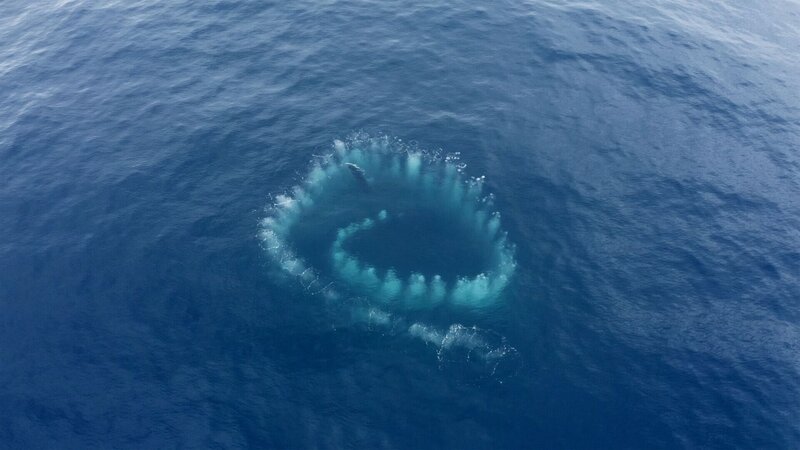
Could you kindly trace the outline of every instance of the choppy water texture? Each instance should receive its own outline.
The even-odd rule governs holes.
[[[0,448],[268,447],[277,448],[800,448],[800,327],[800,5],[792,1],[515,2],[212,1],[10,1],[0,2]],[[349,160],[364,138],[390,143],[375,160]],[[503,218],[493,234],[492,212]]]

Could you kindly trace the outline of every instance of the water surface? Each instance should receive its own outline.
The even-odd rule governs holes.
[[[615,1],[383,2],[349,1],[10,1],[0,9],[0,448],[161,448],[165,447],[372,448],[795,448],[800,447],[800,233],[800,6],[794,1],[654,1],[635,4]],[[350,303],[338,308],[276,279],[257,233],[267,205],[304,177],[315,158],[332,150],[333,141],[360,132],[391,136],[423,149],[458,152],[469,176],[483,176],[516,251],[517,269],[499,307],[477,313],[455,308],[403,313],[405,331],[415,322],[432,325],[405,332],[347,321]],[[491,345],[515,348],[514,364],[487,372],[464,348],[441,352],[441,341],[476,326]]]

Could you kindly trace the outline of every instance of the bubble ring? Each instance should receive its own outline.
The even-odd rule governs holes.
[[[481,308],[495,304],[515,271],[514,248],[501,228],[499,213],[492,211],[492,196],[483,195],[484,177],[465,179],[461,174],[463,167],[454,155],[443,157],[408,148],[399,142],[385,138],[356,137],[346,142],[334,140],[333,151],[314,164],[307,176],[288,193],[277,196],[262,222],[260,237],[266,250],[282,273],[297,278],[309,292],[321,293],[330,298],[338,298],[348,293],[360,295],[380,304],[408,309],[424,309],[446,304],[471,308]],[[310,212],[329,204],[322,200],[331,193],[362,190],[367,196],[372,186],[388,183],[413,196],[413,201],[432,205],[446,212],[450,220],[457,221],[486,242],[491,251],[489,268],[473,276],[461,276],[449,283],[437,274],[425,274],[415,271],[406,279],[399,278],[393,269],[382,270],[362,261],[346,250],[345,243],[353,236],[392,219],[391,203],[371,215],[338,228],[328,251],[331,277],[310,264],[289,245],[291,231],[307,218]],[[336,288],[337,281],[347,289],[344,293]]]

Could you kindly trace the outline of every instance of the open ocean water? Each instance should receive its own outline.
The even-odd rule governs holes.
[[[794,0],[510,1],[154,1],[0,1],[0,448],[336,448],[800,449],[800,3]],[[390,191],[337,187],[324,177],[314,192],[315,169],[338,150],[365,147],[388,141],[412,174],[415,155],[435,155],[422,169],[458,167],[463,180],[484,176],[507,240],[488,248],[478,232],[454,225],[465,204],[414,201],[423,182],[404,181]],[[433,279],[414,284],[415,268],[437,270],[449,278],[445,303],[429,308],[379,300],[361,272],[328,259],[338,246],[381,268],[396,267],[403,291],[423,303],[436,298]],[[289,259],[272,245],[275,210],[311,191],[307,215],[287,223],[280,250],[295,249],[298,259]],[[336,236],[332,215],[379,210],[389,211]],[[493,267],[488,290],[455,291],[456,277]],[[376,186],[390,174],[361,164],[364,179]],[[371,153],[389,167],[389,153]]]

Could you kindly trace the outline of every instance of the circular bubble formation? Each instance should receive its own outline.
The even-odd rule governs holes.
[[[496,303],[515,270],[514,250],[501,226],[499,213],[492,211],[492,197],[483,194],[484,177],[466,179],[460,175],[462,167],[455,156],[442,157],[407,148],[386,138],[367,138],[348,141],[334,141],[333,152],[315,163],[303,182],[291,189],[289,193],[278,195],[263,221],[260,236],[264,246],[283,273],[298,278],[307,291],[335,299],[352,292],[388,306],[410,309],[423,309],[445,304],[474,308],[483,308]],[[408,278],[400,278],[392,268],[382,269],[361,260],[346,250],[346,242],[353,236],[392,218],[392,200],[369,216],[339,228],[329,250],[330,271],[333,277],[326,276],[324,270],[310,266],[304,257],[296,252],[289,243],[292,230],[318,208],[328,207],[328,203],[320,200],[334,192],[340,193],[345,185],[352,190],[362,190],[364,196],[369,197],[372,183],[393,184],[421,205],[431,205],[447,216],[448,222],[464,227],[485,243],[490,252],[487,269],[473,276],[460,276],[448,282],[436,273],[412,273]],[[337,289],[334,277],[346,290]]]

